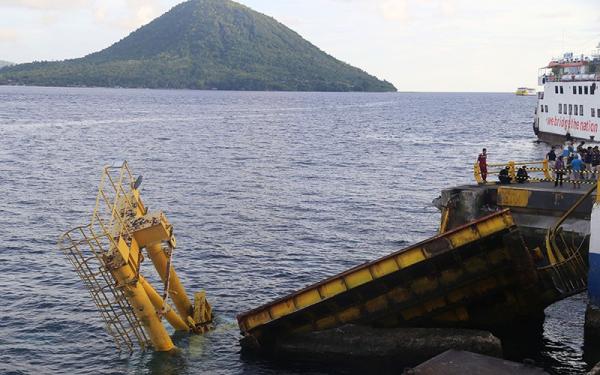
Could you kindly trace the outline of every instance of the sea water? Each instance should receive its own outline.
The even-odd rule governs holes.
[[[331,373],[339,370],[325,365],[304,366],[241,356],[235,315],[349,268],[435,235],[441,215],[430,203],[446,187],[473,182],[472,166],[482,147],[488,148],[488,162],[542,159],[549,147],[535,142],[531,127],[536,98],[490,93],[280,93],[64,88],[0,87],[0,374],[90,374],[147,373],[166,374],[235,373]],[[103,165],[120,163],[126,159],[137,174],[143,174],[142,197],[151,210],[164,210],[175,229],[178,245],[174,257],[175,267],[189,293],[205,288],[216,317],[216,329],[205,336],[176,336],[175,342],[182,352],[177,356],[152,353],[119,354],[104,329],[91,298],[56,245],[61,232],[89,222]],[[547,308],[543,337],[539,337],[527,355],[551,371],[567,374],[584,372],[583,327],[585,295],[578,295]]]

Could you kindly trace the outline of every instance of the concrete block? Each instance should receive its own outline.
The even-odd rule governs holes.
[[[297,335],[279,340],[275,346],[274,351],[278,357],[284,356],[304,360],[347,363],[351,361],[372,361],[376,362],[389,361],[396,364],[409,365],[415,365],[435,356],[449,349],[466,350],[498,357],[502,357],[502,349],[500,340],[487,331],[446,328],[404,328],[384,329],[353,325],[346,325],[338,328]]]
[[[450,375],[478,375],[482,374],[497,375],[540,375],[548,373],[539,368],[523,364],[463,351],[450,350],[429,360],[413,369],[407,370],[403,373],[406,375],[435,375],[439,374]]]
[[[589,305],[586,311],[585,320],[585,324],[584,328],[585,334],[585,339],[586,345],[594,343],[600,343],[600,309]]]

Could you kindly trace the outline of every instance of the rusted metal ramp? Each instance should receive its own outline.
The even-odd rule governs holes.
[[[555,296],[543,295],[531,250],[527,249],[509,211],[505,210],[485,217],[369,263],[354,268],[238,316],[238,321],[243,337],[242,346],[254,348],[267,347],[281,337],[293,334],[326,329],[350,323],[384,327],[411,326],[446,326],[485,327],[540,312]]]

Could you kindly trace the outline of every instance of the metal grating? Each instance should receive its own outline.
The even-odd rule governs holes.
[[[62,236],[59,241],[59,247],[73,266],[75,271],[84,284],[98,309],[106,330],[113,338],[118,349],[132,352],[137,345],[144,351],[150,345],[147,337],[131,306],[124,295],[122,287],[115,285],[112,276],[105,266],[103,259],[104,250],[101,241],[93,235],[89,225],[73,229]]]
[[[121,236],[130,247],[131,243],[131,218],[135,217],[137,206],[133,191],[134,182],[133,175],[125,161],[122,165],[105,167],[102,176],[94,210],[90,224],[76,228],[62,235],[59,241],[59,247],[73,266],[76,273],[84,283],[99,311],[107,332],[112,336],[119,350],[133,351],[137,345],[143,350],[150,346],[150,342],[140,322],[124,294],[123,287],[115,284],[115,279],[107,267],[106,261],[117,248],[118,241]],[[137,266],[139,276],[140,258],[128,260]]]

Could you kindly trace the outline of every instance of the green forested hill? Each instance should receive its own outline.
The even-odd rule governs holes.
[[[82,58],[57,62],[37,62],[7,67],[0,71],[0,84],[14,84],[56,86],[88,86],[246,90],[339,91],[395,91],[395,87],[386,81],[382,81],[325,53],[276,20],[229,0],[190,0],[175,7],[168,12],[106,49]]]
[[[0,68],[11,65],[13,65],[13,63],[7,61],[1,60],[0,61]]]

